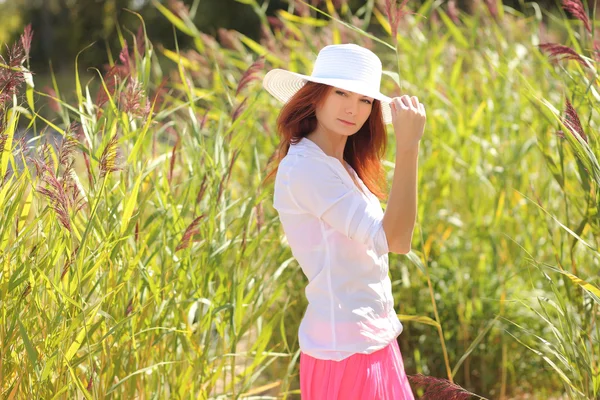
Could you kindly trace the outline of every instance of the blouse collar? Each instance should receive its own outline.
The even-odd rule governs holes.
[[[307,154],[316,156],[337,164],[343,166],[341,162],[335,157],[330,156],[325,153],[316,143],[309,139],[305,137],[301,137],[299,141],[295,144],[291,144],[287,154]],[[349,164],[344,161],[347,165]]]
[[[338,158],[327,155],[316,143],[309,139],[305,137],[301,137],[299,141],[295,144],[291,144],[288,150],[288,154],[295,154],[310,155],[318,157],[323,159],[331,164],[335,168],[339,171],[343,173],[344,178],[349,178],[344,166]],[[345,160],[344,162],[351,170],[354,176],[358,177],[358,176],[352,167]]]
[[[334,158],[325,154],[321,148],[315,143],[309,139],[305,138],[306,137],[301,137],[299,141],[295,144],[291,144],[288,151],[288,154],[309,154],[321,157]]]

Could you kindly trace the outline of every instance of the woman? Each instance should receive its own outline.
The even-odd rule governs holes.
[[[301,396],[303,400],[357,399],[364,400],[387,399],[402,400],[414,398],[405,373],[397,338],[403,328],[394,309],[388,263],[388,252],[403,254],[409,253],[416,214],[418,149],[426,118],[424,107],[416,97],[403,96],[392,99],[379,92],[382,73],[382,63],[372,51],[354,44],[325,46],[319,53],[311,77],[280,69],[273,69],[266,74],[262,84],[268,92],[284,103],[277,121],[281,143],[278,150],[278,166],[267,178],[275,173],[274,203],[293,255],[299,263],[308,280],[305,292],[309,304],[299,327]],[[396,163],[392,186],[384,214],[379,199],[386,197],[380,186],[385,177],[381,162],[387,145],[385,126],[388,122],[393,124],[396,141]]]

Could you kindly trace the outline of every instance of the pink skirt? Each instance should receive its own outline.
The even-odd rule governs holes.
[[[415,400],[405,372],[401,353],[397,341],[393,340],[387,347],[370,354],[364,354],[358,353],[340,361],[317,359],[301,352],[300,357],[300,378],[301,400]]]

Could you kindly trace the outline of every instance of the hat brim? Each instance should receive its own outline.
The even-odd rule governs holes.
[[[361,82],[342,79],[318,78],[296,73],[282,69],[271,69],[265,76],[262,82],[265,89],[274,97],[284,103],[287,103],[292,96],[308,81],[325,84],[367,96],[379,100],[381,104],[382,115],[384,123],[388,124],[392,123],[392,117],[390,104],[392,100],[391,98],[382,94],[375,88],[368,86]]]

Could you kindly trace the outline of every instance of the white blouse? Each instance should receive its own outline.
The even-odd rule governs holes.
[[[382,222],[383,212],[378,198],[370,192],[352,168],[353,174],[367,195],[361,193],[345,168],[337,158],[326,155],[318,145],[309,139],[303,137],[298,143],[290,146],[288,153],[280,163],[275,180],[273,204],[279,215],[285,235],[295,258],[309,281],[305,289],[308,305],[299,328],[299,344],[302,351],[312,357],[339,361],[356,353],[368,354],[384,348],[402,332],[403,327],[395,311],[389,275],[388,245]]]

